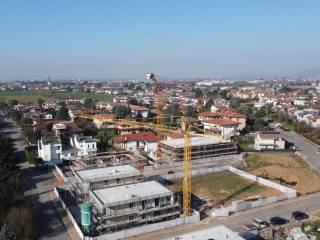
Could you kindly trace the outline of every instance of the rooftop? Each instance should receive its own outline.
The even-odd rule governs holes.
[[[260,138],[263,139],[268,139],[283,138],[283,133],[279,131],[259,131],[258,133],[257,131],[257,136],[258,134]]]
[[[234,121],[227,119],[214,119],[210,120],[206,120],[205,123],[218,125],[223,126],[234,125],[238,125],[238,123]]]
[[[220,143],[222,141],[216,140],[212,139],[214,138],[204,137],[191,137],[190,142],[191,140],[191,144],[192,148],[194,146],[208,145]],[[174,148],[180,148],[184,147],[184,138],[179,138],[181,139],[177,139],[167,140],[161,141],[162,144],[167,145]]]
[[[223,225],[219,225],[213,227],[193,232],[170,238],[164,239],[167,240],[178,240],[176,239],[183,240],[207,240],[211,239],[218,240],[244,240],[244,238],[243,238],[225,226]]]
[[[107,167],[101,168],[97,168],[93,169],[76,171],[75,173],[81,180],[82,181],[92,181],[102,179],[111,179],[120,178],[121,176],[125,177],[130,176],[139,176],[141,172],[130,165],[122,165],[120,166]]]
[[[159,183],[155,181],[148,181],[150,182],[145,182],[134,184],[120,186],[95,190],[93,191],[94,195],[98,198],[101,203],[105,205],[111,205],[116,204],[121,201],[130,201],[134,202],[143,199],[147,199],[156,195],[171,195],[172,193],[171,191]]]
[[[128,134],[118,135],[114,137],[113,138],[114,141],[120,143],[132,141],[149,142],[156,142],[157,138],[156,134],[153,132],[139,132],[141,133]]]

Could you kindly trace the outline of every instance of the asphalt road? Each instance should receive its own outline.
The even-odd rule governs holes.
[[[66,240],[70,239],[69,235],[57,212],[55,207],[51,200],[50,195],[52,192],[55,182],[55,178],[51,171],[47,167],[43,168],[35,167],[27,163],[24,156],[24,151],[25,143],[21,133],[21,130],[13,125],[11,120],[6,119],[3,131],[7,133],[9,137],[13,139],[17,152],[17,156],[19,160],[19,165],[24,178],[26,199],[31,201],[30,207],[31,207],[35,216],[35,227],[39,235],[40,239],[49,240]]]
[[[297,149],[297,151],[300,151],[305,157],[304,161],[305,160],[310,166],[312,168],[318,172],[319,174],[320,172],[320,156],[319,149],[315,146],[309,143],[297,134],[293,132],[289,131],[285,131],[284,134],[286,141],[293,143]]]
[[[280,216],[290,220],[290,224],[296,223],[291,217],[291,213],[296,210],[305,211],[303,212],[311,213],[316,212],[320,210],[320,193],[314,194],[297,198],[291,199],[262,207],[248,210],[236,213],[228,217],[221,217],[219,218],[209,217],[196,224],[184,225],[176,227],[142,235],[135,237],[130,238],[127,240],[144,240],[151,239],[158,240],[171,237],[180,235],[186,233],[218,225],[223,224],[235,231],[241,233],[245,232],[243,225],[251,222],[253,218],[257,218],[269,221],[270,218],[274,216]],[[264,230],[264,234],[271,234],[272,227]]]

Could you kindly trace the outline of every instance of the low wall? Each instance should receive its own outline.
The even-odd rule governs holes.
[[[73,217],[70,211],[67,207],[64,202],[60,196],[60,195],[56,187],[54,187],[54,192],[57,197],[57,198],[61,204],[63,209],[67,212],[66,213],[72,224],[79,236],[81,240],[85,239],[84,238],[84,236],[81,229]]]
[[[204,175],[216,172],[228,171],[229,170],[229,166],[222,166],[220,167],[216,167],[200,168],[191,170],[191,175],[193,176]],[[171,174],[167,174],[159,176],[155,176],[156,181],[157,180],[159,179],[168,180],[172,180],[179,179],[183,178],[183,172],[181,171],[179,172],[175,172]]]
[[[293,198],[297,197],[297,191],[295,190],[279,184],[251,174],[245,172],[241,170],[235,168],[231,166],[228,166],[228,171],[229,171],[250,180],[256,182],[260,184],[277,190],[283,193],[277,196],[261,198],[257,200],[253,201],[238,202],[234,202],[229,206],[219,208],[214,211],[214,216],[228,216],[230,213],[258,207],[273,203],[284,200],[289,198]]]
[[[200,213],[195,211],[192,216],[187,217],[183,217],[172,220],[157,223],[129,229],[113,233],[102,235],[94,238],[92,239],[99,240],[116,240],[135,236],[139,236],[139,235],[155,231],[157,231],[169,228],[180,225],[194,223],[200,221]]]
[[[284,200],[289,198],[293,198],[297,197],[297,191],[293,189],[260,177],[253,175],[241,170],[234,167],[228,165],[228,166],[215,167],[211,167],[195,169],[191,171],[191,175],[194,176],[204,175],[216,172],[228,171],[238,175],[242,177],[258,183],[267,187],[275,189],[283,193],[277,196],[269,197],[262,198],[254,201],[238,202],[234,202],[229,206],[218,208],[214,210],[215,216],[228,216],[230,213],[244,210],[261,206],[273,203]],[[158,181],[169,180],[181,179],[183,176],[183,172],[179,171],[181,172],[176,172],[171,174],[167,174],[159,176],[154,176],[153,179]]]
[[[297,191],[288,187],[282,185],[268,180],[248,173],[238,169],[231,166],[229,166],[229,171],[245,178],[256,182],[260,184],[277,190],[283,193],[286,193],[288,197],[289,198],[293,198],[297,196]]]
[[[68,182],[68,179],[64,174],[60,168],[56,165],[54,165],[55,169],[55,170],[58,174],[60,178],[64,180],[64,182]]]

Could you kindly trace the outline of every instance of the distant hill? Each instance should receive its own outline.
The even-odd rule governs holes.
[[[313,69],[309,70],[296,74],[298,77],[313,77],[320,76],[320,68],[315,68],[317,69]]]

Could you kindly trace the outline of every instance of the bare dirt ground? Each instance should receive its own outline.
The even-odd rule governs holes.
[[[249,155],[246,159],[249,168],[249,172],[259,176],[262,176],[271,180],[285,185],[295,189],[302,195],[308,194],[320,191],[320,176],[314,171],[301,159],[292,153],[254,153]]]

